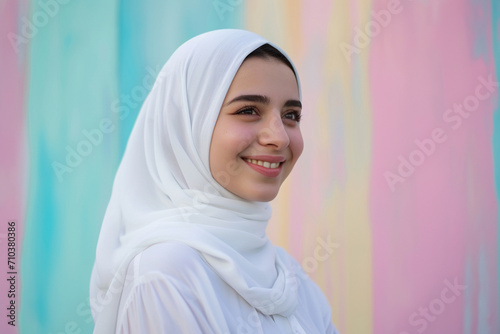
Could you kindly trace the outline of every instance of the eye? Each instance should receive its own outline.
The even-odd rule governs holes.
[[[238,115],[258,115],[258,114],[255,107],[251,106],[246,106],[236,112],[235,114]]]
[[[300,122],[301,118],[301,112],[299,111],[293,111],[291,112],[285,113],[283,116],[283,118],[291,120],[298,122],[296,123]]]

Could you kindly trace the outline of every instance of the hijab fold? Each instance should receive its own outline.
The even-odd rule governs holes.
[[[212,134],[223,100],[238,69],[248,54],[267,42],[285,54],[278,47],[255,34],[244,30],[224,29],[206,33],[189,40],[177,49],[162,69],[138,116],[115,178],[111,197],[103,222],[98,242],[90,289],[91,304],[95,323],[95,333],[111,333],[115,331],[117,314],[128,265],[135,256],[152,245],[163,242],[181,242],[197,250],[218,275],[244,299],[263,314],[290,316],[297,306],[296,277],[284,255],[271,244],[264,232],[272,213],[268,203],[246,201],[232,194],[216,182],[210,173],[209,152]]]

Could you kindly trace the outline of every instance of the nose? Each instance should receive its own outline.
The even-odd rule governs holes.
[[[273,146],[277,149],[281,149],[286,147],[290,144],[290,139],[282,120],[280,114],[267,118],[269,119],[265,122],[263,122],[260,130],[258,139],[260,144],[266,146]]]

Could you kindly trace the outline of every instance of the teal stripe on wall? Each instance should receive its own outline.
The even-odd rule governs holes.
[[[118,3],[114,1],[72,1],[61,5],[49,15],[46,9],[40,7],[38,1],[32,1],[32,17],[48,17],[47,23],[41,26],[31,42],[28,113],[30,158],[29,175],[29,201],[23,252],[22,273],[23,292],[20,319],[20,333],[59,333],[73,332],[90,333],[92,326],[88,304],[88,288],[98,230],[98,222],[101,218],[110,190],[112,176],[119,157],[118,151],[105,149],[113,145],[113,137],[102,132],[101,122],[105,119],[113,119],[109,106],[116,95],[117,79],[116,72],[117,46],[116,42]]]

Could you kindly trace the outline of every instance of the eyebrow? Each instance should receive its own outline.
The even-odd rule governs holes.
[[[270,98],[266,96],[260,95],[240,95],[223,105],[226,106],[235,102],[245,101],[248,102],[254,102],[264,104],[269,104],[270,102]],[[287,100],[284,105],[284,107],[297,107],[302,108],[302,103],[298,100]]]

